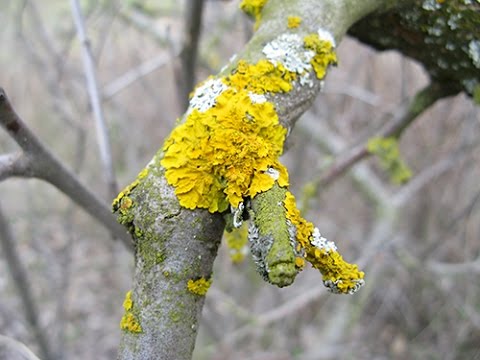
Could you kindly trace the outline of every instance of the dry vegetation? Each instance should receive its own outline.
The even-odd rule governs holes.
[[[459,96],[440,101],[414,122],[401,139],[402,154],[414,172],[413,180],[402,186],[391,185],[375,159],[368,159],[310,199],[307,217],[317,223],[323,233],[338,244],[347,260],[357,261],[365,269],[367,286],[354,296],[338,296],[327,293],[317,272],[307,268],[290,288],[278,289],[261,281],[249,259],[242,265],[232,265],[224,245],[215,263],[213,286],[208,294],[194,359],[303,359],[480,359],[480,288],[477,283],[480,270],[480,112],[467,97]],[[10,178],[0,183],[0,205],[15,239],[15,246],[28,273],[40,315],[42,327],[59,359],[113,359],[118,345],[123,296],[131,285],[133,257],[121,244],[113,242],[106,231],[53,187],[41,181]],[[67,1],[10,0],[0,9],[1,82],[19,114],[38,135],[97,195],[108,201],[96,144],[96,136],[86,94],[80,50]],[[182,34],[182,5],[174,1],[148,2],[156,5],[147,30],[138,28],[131,20],[142,12],[126,5],[134,1],[83,1],[104,98],[103,105],[110,132],[116,172],[120,187],[130,182],[159,147],[181,111],[178,100],[173,65]],[[429,80],[420,67],[397,53],[376,53],[348,38],[339,48],[340,65],[329,74],[324,91],[294,129],[284,161],[290,171],[294,194],[300,196],[306,185],[319,176],[339,152],[366,140]],[[247,40],[251,26],[237,8],[237,1],[207,1],[197,69],[198,81],[217,71]],[[20,340],[39,353],[2,252],[0,256],[0,334]],[[112,85],[126,74],[153,59],[159,60],[153,70],[124,88],[113,91]],[[0,155],[17,149],[5,133],[0,133]]]

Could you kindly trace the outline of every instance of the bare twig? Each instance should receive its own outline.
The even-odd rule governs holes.
[[[21,262],[20,257],[16,249],[14,239],[8,223],[0,207],[0,245],[6,261],[7,261],[9,270],[13,280],[13,285],[17,288],[24,310],[26,318],[33,331],[36,340],[42,353],[43,358],[52,360],[55,358],[54,353],[44,331],[41,327],[37,308],[27,274],[25,269]]]
[[[98,143],[100,155],[108,187],[108,191],[109,197],[113,199],[118,192],[116,180],[114,172],[108,131],[101,104],[101,101],[93,56],[89,40],[86,33],[84,21],[81,9],[78,0],[71,0],[72,13],[77,31],[77,34],[82,46],[82,54],[85,74],[90,102],[94,116]]]
[[[115,236],[121,239],[129,249],[131,247],[131,241],[130,237],[125,230],[115,219],[107,205],[100,200],[78,180],[76,176],[59,161],[40,141],[30,130],[13,109],[3,89],[0,88],[0,124],[22,149],[24,153],[17,159],[26,163],[19,165],[12,165],[15,169],[23,168],[24,172],[18,172],[10,174],[21,177],[34,177],[45,180],[53,185],[69,197],[109,230]]]
[[[432,83],[417,93],[414,97],[404,108],[399,111],[399,115],[386,124],[378,133],[376,136],[385,137],[400,137],[404,130],[421,114],[438,100],[459,93],[456,89],[440,84]],[[355,146],[339,156],[337,160],[321,173],[319,177],[315,180],[315,188],[319,189],[327,186],[337,178],[342,175],[355,164],[369,156],[366,142]]]
[[[18,341],[4,335],[0,335],[0,352],[2,355],[6,352],[1,350],[2,349],[7,348],[6,353],[9,359],[11,358],[20,359],[16,356],[20,356],[22,360],[40,360],[26,345]],[[15,356],[12,354],[17,354]]]
[[[157,56],[144,62],[138,66],[134,68],[129,70],[121,76],[116,79],[108,84],[103,88],[102,95],[103,99],[107,100],[126,88],[143,77],[159,69],[165,65],[171,60],[171,56],[168,54],[161,54]],[[177,53],[175,56],[179,55]]]
[[[204,0],[197,0],[190,3],[187,2],[185,6],[186,7],[183,45],[180,57],[180,67],[176,69],[176,75],[177,75],[179,99],[183,110],[187,109],[189,100],[189,95],[195,83],[195,67],[201,30],[202,16],[204,5]]]

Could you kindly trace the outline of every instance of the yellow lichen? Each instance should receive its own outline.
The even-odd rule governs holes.
[[[393,137],[381,138],[383,137],[374,137],[369,140],[367,144],[367,149],[370,153],[374,154],[379,158],[381,165],[388,173],[392,182],[396,184],[402,184],[408,181],[412,175],[412,171],[401,158],[397,139]]]
[[[288,16],[287,20],[288,22],[287,26],[289,27],[287,28],[295,28],[299,27],[302,21],[302,20],[300,17],[296,16]]]
[[[333,65],[337,63],[337,59],[336,54],[334,50],[334,45],[330,41],[321,39],[318,34],[310,34],[304,37],[304,44],[305,48],[313,50],[315,52],[315,56],[311,59],[311,64],[316,74],[317,78],[321,80],[325,77],[327,69],[329,65]]]
[[[240,8],[246,13],[254,18],[256,22],[255,25],[255,29],[258,28],[259,23],[261,19],[261,12],[264,6],[268,0],[243,0],[240,4]]]
[[[207,292],[210,286],[211,286],[212,280],[211,278],[207,280],[203,277],[199,278],[200,279],[194,280],[190,279],[187,284],[187,288],[191,293],[202,296],[206,295]]]
[[[265,172],[271,166],[280,172],[279,182],[283,187],[289,183],[286,169],[279,163],[278,158],[282,153],[286,129],[280,125],[273,104],[269,102],[253,103],[247,90],[235,90],[230,88],[219,95],[216,100],[216,105],[203,113],[195,109],[189,114],[185,122],[175,128],[164,146],[165,155],[161,162],[166,169],[165,175],[169,183],[175,187],[175,192],[182,206],[189,209],[206,208],[211,212],[224,211],[230,205],[236,208],[245,196],[253,196],[272,187],[275,180]]]
[[[248,225],[245,221],[239,229],[235,229],[231,232],[225,232],[224,236],[226,240],[226,244],[229,250],[229,255],[232,262],[236,264],[243,262],[248,251]]]
[[[147,176],[148,172],[148,168],[144,168],[137,176],[137,178],[130,184],[125,187],[117,196],[113,201],[112,203],[112,207],[115,212],[119,207],[121,201],[124,197],[129,195],[134,188],[139,184],[140,180],[141,180]]]
[[[142,332],[142,329],[138,321],[134,315],[130,312],[126,312],[123,316],[120,323],[120,328],[123,330],[128,331],[134,333],[138,333]]]
[[[125,299],[123,303],[123,307],[125,311],[124,315],[122,317],[120,324],[120,329],[134,333],[138,333],[142,332],[141,326],[136,316],[132,313],[133,307],[132,292],[128,291],[126,294]]]
[[[289,92],[292,88],[292,82],[296,79],[297,75],[296,73],[288,71],[280,64],[276,65],[276,66],[266,59],[263,59],[255,64],[250,64],[243,60],[240,60],[233,74],[228,76],[223,79],[224,83],[237,89],[244,89],[257,94],[263,94],[269,92]]]
[[[300,212],[296,206],[295,198],[291,193],[287,191],[284,201],[284,206],[286,210],[286,218],[296,227],[297,233],[297,243],[304,249],[306,260],[311,263],[313,267],[319,270],[322,274],[324,283],[329,284],[333,288],[335,292],[344,293],[350,293],[355,291],[364,277],[364,273],[358,270],[358,265],[347,263],[337,251],[331,250],[320,249],[311,243],[312,236],[314,225],[301,217]],[[296,261],[303,260],[297,257]]]
[[[131,296],[131,291],[128,291],[126,294],[123,304],[124,309],[127,311],[131,310],[133,306],[133,302]]]

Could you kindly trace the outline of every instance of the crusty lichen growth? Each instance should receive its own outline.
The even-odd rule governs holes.
[[[144,168],[137,176],[137,178],[131,183],[124,188],[117,196],[113,201],[112,206],[114,212],[118,210],[121,201],[124,197],[129,195],[134,188],[139,184],[140,180],[141,180],[147,176],[148,172],[148,168]]]
[[[372,154],[376,155],[380,161],[382,168],[389,174],[391,181],[395,184],[402,184],[406,182],[411,178],[412,174],[411,170],[409,168],[401,158],[397,139],[393,137],[381,138],[383,137],[374,137],[369,140],[367,144],[367,150]]]
[[[194,109],[187,118],[186,122],[175,129],[164,145],[165,155],[161,163],[166,169],[165,175],[169,183],[175,187],[175,192],[182,206],[189,209],[205,208],[212,212],[223,212],[230,205],[236,208],[245,196],[253,197],[258,193],[269,189],[273,184],[273,179],[264,173],[271,166],[278,167],[282,172],[281,181],[285,186],[288,182],[287,172],[277,159],[282,154],[286,130],[280,125],[273,104],[269,102],[258,103],[252,102],[248,91],[241,89],[237,90],[230,88],[217,97],[216,105],[203,113]]]
[[[336,54],[334,51],[334,43],[329,39],[321,38],[319,34],[310,34],[304,37],[304,44],[307,49],[313,50],[315,54],[312,59],[311,63],[315,71],[316,75],[318,79],[322,79],[325,77],[326,73],[328,67],[337,63],[337,59]]]
[[[200,278],[195,280],[192,279],[188,280],[187,285],[187,289],[192,293],[201,296],[205,296],[212,283],[212,279],[206,279],[203,277]]]
[[[323,273],[325,285],[337,293],[353,293],[363,282],[363,275],[356,266],[346,263],[336,251],[322,245],[323,239],[311,224],[302,218],[292,203],[288,189],[288,172],[278,159],[282,153],[287,130],[280,123],[274,103],[269,100],[271,95],[289,92],[295,87],[313,86],[313,75],[319,80],[324,79],[328,66],[336,63],[335,42],[330,34],[321,29],[316,33],[305,36],[289,33],[282,34],[265,45],[263,49],[264,58],[253,64],[240,59],[231,72],[220,78],[209,78],[193,92],[184,121],[175,128],[164,144],[161,164],[165,169],[165,176],[169,184],[173,186],[181,206],[190,209],[204,208],[211,212],[224,212],[230,208],[234,220],[227,222],[239,228],[246,212],[250,212],[249,242],[258,271],[265,280],[280,287],[290,285],[299,271],[303,269],[306,260]],[[212,281],[201,278],[188,281],[187,289],[198,295],[204,295]],[[234,243],[236,261],[243,259],[243,243]]]
[[[299,27],[302,21],[302,19],[298,16],[289,16],[287,19],[287,27],[290,28],[295,28]]]
[[[311,263],[313,267],[318,269],[322,273],[324,283],[332,292],[345,294],[356,292],[364,283],[364,273],[358,269],[358,265],[347,263],[337,251],[335,244],[321,236],[319,231],[312,223],[307,221],[301,217],[300,212],[297,208],[294,195],[287,191],[284,201],[284,205],[287,212],[287,217],[296,229],[296,238],[299,244],[304,250],[306,260]]]
[[[257,29],[261,20],[261,13],[264,6],[267,2],[269,0],[243,0],[240,4],[240,8],[247,14],[251,16],[251,17],[255,19],[255,29]]]
[[[120,324],[120,328],[123,330],[128,331],[132,333],[142,333],[142,328],[136,316],[133,312],[133,307],[132,292],[128,291],[126,294],[125,299],[123,303],[123,307],[125,311],[124,315],[122,317]]]

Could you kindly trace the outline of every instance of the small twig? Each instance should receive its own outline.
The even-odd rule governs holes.
[[[4,348],[11,349],[15,354],[20,355],[22,359],[29,360],[40,360],[26,345],[18,341],[3,335],[0,335],[0,353],[5,355],[5,351],[1,350]],[[15,356],[10,350],[7,350],[6,354],[12,358],[19,358]]]
[[[265,328],[275,322],[280,321],[291,315],[296,313],[321,297],[326,294],[325,288],[320,286],[311,289],[275,308],[261,315],[259,315],[251,319],[253,323],[249,323],[239,328],[225,337],[222,341],[223,344],[231,344],[239,341],[247,336],[251,333],[257,331],[261,328]]]
[[[45,332],[41,327],[39,317],[39,313],[34,299],[33,292],[30,286],[27,272],[21,262],[20,257],[16,249],[14,239],[8,223],[0,207],[0,245],[6,261],[7,261],[9,270],[13,280],[13,285],[16,287],[21,299],[26,318],[33,331],[36,340],[44,358],[52,360],[55,358],[54,354]]]
[[[102,108],[94,60],[89,40],[86,33],[84,21],[81,9],[78,0],[71,0],[72,13],[77,31],[77,34],[82,46],[82,53],[85,75],[87,83],[87,88],[94,117],[98,144],[100,155],[108,187],[108,191],[109,197],[113,199],[116,195],[118,191],[113,165],[108,131]]]
[[[399,138],[405,129],[421,114],[438,100],[458,93],[457,89],[435,83],[431,83],[422,90],[418,92],[410,102],[400,111],[398,116],[388,123],[380,130],[376,136],[383,137],[394,137]],[[323,188],[327,186],[343,174],[355,164],[369,156],[366,143],[363,143],[350,149],[343,154],[326,169],[322,173],[315,181],[315,188]]]
[[[123,226],[118,223],[112,214],[108,206],[100,200],[78,180],[76,175],[63,165],[40,141],[30,130],[22,120],[15,112],[10,103],[3,89],[0,87],[0,124],[22,149],[24,153],[17,159],[26,163],[19,165],[11,165],[17,169],[21,168],[25,171],[13,173],[11,175],[28,178],[33,177],[47,181],[64,193],[80,206],[94,218],[107,228],[115,236],[121,239],[127,247],[131,249],[131,239]]]
[[[159,69],[171,61],[171,56],[167,54],[162,54],[155,57],[144,62],[138,66],[128,71],[121,76],[111,82],[104,87],[102,93],[102,98],[106,100],[110,99],[118,93],[126,88],[143,77]],[[178,56],[178,52],[175,56]]]
[[[183,110],[187,110],[189,99],[189,95],[195,83],[195,68],[197,56],[199,40],[201,32],[202,16],[204,5],[204,0],[197,0],[190,3],[186,2],[186,10],[184,24],[184,36],[182,48],[180,55],[180,67],[176,69],[176,75],[177,75],[179,99]]]

